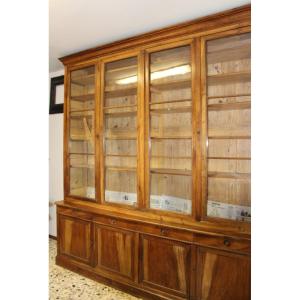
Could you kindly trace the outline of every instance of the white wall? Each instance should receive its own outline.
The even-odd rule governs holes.
[[[63,200],[63,135],[63,113],[59,114],[50,114],[49,117],[49,213],[50,217],[49,222],[49,234],[55,236],[56,236],[56,207],[52,204],[56,201]],[[63,70],[55,72],[49,73],[49,92],[50,90],[50,79],[53,77],[60,76],[64,74]]]

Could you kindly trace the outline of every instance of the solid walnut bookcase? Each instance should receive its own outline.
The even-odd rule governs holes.
[[[64,201],[57,202],[58,246],[57,264],[144,298],[157,299],[250,300],[250,202],[251,128],[250,124],[251,110],[251,69],[250,5],[118,42],[65,57],[61,59],[65,66],[64,147]]]

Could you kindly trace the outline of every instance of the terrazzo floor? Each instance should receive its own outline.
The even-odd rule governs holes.
[[[61,300],[105,300],[138,300],[139,298],[134,297],[102,284],[79,275],[73,272],[58,266],[55,263],[55,259],[57,251],[57,245],[55,240],[49,238],[49,299],[52,300],[60,299]]]

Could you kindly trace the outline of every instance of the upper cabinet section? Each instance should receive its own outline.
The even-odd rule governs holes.
[[[190,215],[192,212],[192,94],[191,45],[187,45],[149,53],[149,59],[150,65],[149,102],[147,105],[149,133],[149,172],[150,208],[160,210],[175,212]]]
[[[90,66],[88,67],[72,71],[70,73],[69,106],[67,106],[68,110],[67,115],[69,115],[68,154],[67,163],[69,170],[69,195],[91,199],[95,199],[95,66]]]
[[[251,157],[250,148],[251,127],[251,37],[249,32],[204,40],[205,45],[206,73],[206,85],[207,123],[208,140],[207,147],[207,216],[213,217],[250,222],[251,188],[250,189]]]
[[[104,195],[105,201],[136,206],[137,204],[137,125],[138,65],[138,57],[130,57],[123,59],[104,63],[104,78],[103,133],[104,137],[103,154],[103,171]]]
[[[65,147],[65,181],[64,185],[66,200],[82,199],[96,201],[90,206],[114,210],[117,206],[123,213],[130,212],[141,217],[191,222],[196,226],[214,226],[222,228],[225,223],[228,231],[248,234],[250,230],[251,210],[251,50],[250,5],[209,17],[161,30],[76,54],[63,59],[66,66]]]

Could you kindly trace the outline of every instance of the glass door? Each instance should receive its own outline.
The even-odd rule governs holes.
[[[191,85],[192,81],[191,70],[191,45],[185,45],[174,48],[154,52],[150,52],[149,57],[149,100],[147,104],[149,145],[149,177],[147,185],[149,182],[149,207],[152,209],[172,212],[190,215],[192,212],[192,90]]]
[[[211,217],[250,222],[251,214],[251,190],[250,186],[251,162],[251,91],[251,35],[247,32],[241,34],[212,38],[205,41],[206,77],[206,93],[207,127],[207,185],[204,189],[207,197],[206,210],[207,216]]]
[[[95,121],[94,117],[95,101],[95,66],[91,66],[71,71],[70,76],[69,105],[69,128],[68,151],[69,181],[69,195],[84,198],[95,199]]]
[[[103,185],[105,190],[104,195],[106,202],[116,203],[134,206],[137,206],[137,120],[138,64],[138,57],[131,57],[104,63],[104,85],[103,108],[103,130],[104,134],[103,155],[104,157],[103,162],[104,176]]]

